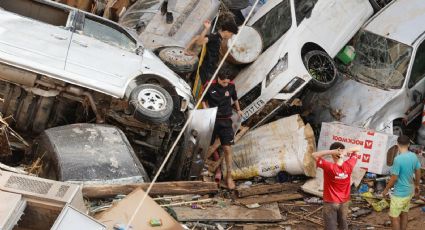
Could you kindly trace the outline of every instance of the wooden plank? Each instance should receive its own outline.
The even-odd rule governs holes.
[[[286,183],[276,183],[278,184],[263,185],[259,185],[246,188],[237,188],[236,190],[239,198],[240,197],[245,197],[255,195],[266,194],[279,192],[286,191],[296,191],[300,187],[298,184]]]
[[[298,199],[303,198],[303,195],[297,193],[291,194],[284,193],[280,193],[278,194],[274,194],[260,195],[249,197],[238,199],[236,201],[244,205],[254,204],[256,203],[261,204],[265,204],[269,203],[286,201]]]
[[[267,204],[255,209],[249,209],[245,207],[241,206],[233,205],[229,205],[225,207],[207,207],[204,210],[200,209],[193,209],[190,207],[175,207],[172,209],[176,212],[178,221],[216,221],[243,222],[278,222],[282,220],[282,218],[277,203],[273,203],[271,204]]]
[[[190,181],[177,181],[173,182],[158,182],[154,184],[151,191],[150,191],[149,195],[172,195],[195,194],[205,194],[214,193],[218,192],[218,185],[214,182]],[[85,184],[83,188],[83,196],[87,198],[99,198],[117,196],[115,195],[122,194],[127,195],[136,189],[141,188],[146,191],[149,186],[149,183],[141,183],[139,184],[115,185],[95,185]]]

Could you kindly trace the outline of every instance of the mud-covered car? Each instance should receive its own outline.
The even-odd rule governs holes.
[[[123,184],[148,182],[149,178],[127,139],[122,131],[113,126],[101,124],[93,124],[81,123],[51,128],[43,131],[41,135],[37,137],[32,146],[31,153],[36,157],[40,158],[41,168],[39,177],[55,180],[80,183]]]
[[[425,2],[421,0],[396,0],[381,11],[373,18],[365,24],[352,41],[356,55],[353,61],[347,68],[347,73],[344,78],[340,78],[336,84],[326,92],[310,94],[305,98],[306,106],[312,108],[314,123],[327,122],[337,120],[350,125],[360,126],[398,135],[402,133],[405,126],[412,122],[416,117],[422,113],[425,88]]]
[[[38,0],[0,0],[0,98],[0,111],[4,117],[10,116],[14,118],[13,127],[25,135],[37,134],[50,127],[83,122],[109,123],[120,127],[126,134],[139,157],[151,173],[162,162],[163,154],[166,153],[194,106],[189,85],[162,62],[151,51],[147,50],[136,36],[118,24],[100,17],[52,1]]]

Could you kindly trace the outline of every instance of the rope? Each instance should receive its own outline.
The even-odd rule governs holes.
[[[202,47],[201,55],[200,56],[196,74],[195,81],[193,87],[192,93],[195,99],[199,99],[202,94],[203,90],[202,88],[203,88],[202,82],[201,80],[199,71],[204,59],[206,52],[206,44],[204,43]]]
[[[192,118],[193,118],[193,113],[190,113],[188,118],[180,132],[169,151],[163,161],[161,165],[153,179],[150,184],[147,190],[127,224],[127,229],[131,225],[135,218],[138,212],[142,206],[153,186],[159,176],[160,172],[162,171],[166,164],[173,151],[183,134]],[[235,39],[232,41],[230,46],[223,57],[218,67],[205,88],[202,94],[195,107],[195,109],[199,107],[203,98],[210,87],[214,79],[215,80],[219,70],[220,70],[238,38],[245,26],[247,22],[254,10],[256,6],[260,0],[256,0],[253,6],[245,20],[241,26],[239,33],[235,35]]]

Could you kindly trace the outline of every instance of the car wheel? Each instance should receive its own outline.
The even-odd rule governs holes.
[[[405,131],[406,126],[402,120],[394,120],[393,123],[393,135],[400,136],[404,134],[404,129]]]
[[[369,0],[375,12],[378,12],[380,10],[392,1],[393,0]]]
[[[181,74],[193,72],[196,68],[198,63],[198,58],[197,56],[193,56],[185,55],[184,53],[184,49],[180,47],[169,47],[162,49],[159,53],[159,58],[171,69],[175,72],[177,73],[181,73]]]
[[[336,81],[337,71],[334,61],[332,59],[326,52],[318,50],[308,51],[304,56],[303,59],[305,66],[312,78],[312,79],[309,83],[310,87],[312,90],[321,92],[326,90],[335,84]]]
[[[169,118],[172,113],[173,109],[173,101],[171,96],[166,90],[161,87],[157,85],[149,84],[142,84],[144,85],[139,85],[131,92],[130,97],[129,105],[135,119],[139,121],[149,121],[153,123],[160,123],[168,121]]]

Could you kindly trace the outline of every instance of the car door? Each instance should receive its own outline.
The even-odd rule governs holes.
[[[66,57],[72,33],[70,30],[72,20],[69,19],[71,14],[69,10],[41,4],[35,5],[34,4],[24,5],[21,8],[13,7],[20,4],[14,5],[4,4],[4,10],[0,10],[0,58],[9,63],[26,66],[45,70],[49,68],[64,69]],[[47,18],[45,13],[49,13],[51,17]]]
[[[135,53],[137,46],[136,41],[132,39],[129,35],[117,28],[111,23],[89,15],[84,15],[81,20],[76,31],[73,35],[66,63],[65,70],[77,75],[79,79],[75,80],[89,84],[96,84],[95,87],[123,87],[127,81],[129,76],[133,76],[139,73],[141,68],[142,57]]]
[[[423,39],[417,47],[414,57],[412,61],[412,67],[410,71],[410,75],[408,81],[408,90],[407,94],[409,98],[410,102],[411,109],[409,109],[408,118],[408,122],[412,121],[421,111],[422,113],[424,95],[425,91],[425,42]]]

